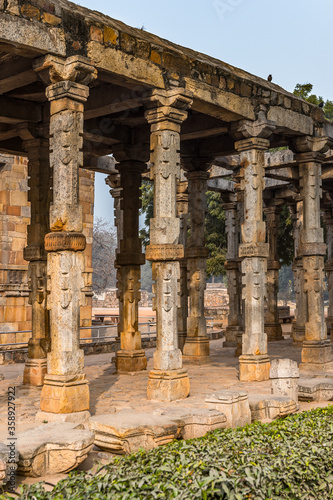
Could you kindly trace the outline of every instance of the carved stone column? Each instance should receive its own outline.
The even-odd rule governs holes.
[[[187,336],[183,351],[183,360],[189,363],[201,364],[209,362],[209,339],[206,328],[206,321],[204,311],[204,294],[206,287],[206,260],[208,255],[208,251],[205,247],[205,216],[207,208],[206,192],[207,190],[207,181],[209,174],[206,169],[208,159],[205,160],[196,158],[194,159],[187,159],[183,161],[183,167],[187,170],[185,174],[188,181],[189,205],[190,231],[190,235],[185,253],[187,264],[187,270],[189,301],[189,309],[187,321]]]
[[[225,266],[227,277],[227,287],[229,299],[229,304],[228,325],[226,329],[226,333],[224,347],[237,347],[239,336],[243,334],[242,317],[242,294],[240,261],[238,257],[239,249],[239,236],[240,224],[238,211],[237,194],[229,194],[223,205],[225,212],[225,221],[227,236],[227,250]]]
[[[261,123],[256,124],[246,122],[239,127],[239,134],[248,138],[235,142],[235,148],[240,153],[241,177],[241,188],[244,193],[244,221],[241,228],[242,242],[239,248],[239,256],[242,260],[243,296],[244,304],[243,315],[245,319],[245,329],[242,341],[242,354],[239,359],[240,375],[240,381],[260,381],[269,379],[270,362],[267,353],[267,336],[264,330],[264,300],[265,294],[268,251],[265,224],[263,220],[263,205],[262,201],[264,184],[264,151],[269,148],[270,142],[266,139],[271,133],[272,128]],[[264,138],[257,136],[261,134]]]
[[[74,413],[76,421],[80,417],[77,412],[82,412],[81,417],[86,419],[86,412],[89,408],[89,389],[84,370],[84,354],[79,345],[79,328],[80,306],[84,304],[84,251],[86,243],[83,228],[82,208],[79,204],[79,169],[83,164],[83,138],[84,106],[89,94],[88,84],[96,75],[96,69],[82,57],[75,57],[64,60],[47,56],[40,63],[41,74],[48,73],[52,85],[47,87],[46,94],[50,104],[50,164],[53,171],[53,201],[50,211],[50,233],[45,236],[45,248],[47,252],[48,296],[47,306],[50,311],[51,329],[51,349],[47,357],[48,373],[45,377],[41,397],[41,410],[55,414]]]
[[[123,213],[121,209],[122,188],[120,186],[120,173],[114,173],[106,177],[105,182],[110,188],[110,193],[113,198],[114,202],[114,222],[117,232],[117,240],[116,257],[120,252],[120,242],[123,237]],[[121,288],[120,284],[121,282],[120,269],[117,265],[116,259],[114,265],[117,273],[117,289],[116,294],[118,300],[119,314],[119,318],[117,327],[117,331],[118,335],[115,341],[115,353],[120,349],[120,337],[123,330],[123,297],[121,293]]]
[[[51,198],[51,173],[49,161],[49,140],[41,138],[41,131],[33,130],[26,125],[20,126],[18,130],[23,141],[23,146],[28,154],[28,198],[31,205],[31,217],[27,235],[27,246],[24,250],[24,259],[30,262],[28,266],[29,286],[29,300],[32,310],[32,334],[28,344],[28,359],[25,364],[23,379],[25,385],[39,386],[43,385],[44,378],[47,372],[47,364],[46,357],[50,347],[49,314],[47,307],[47,263],[44,245],[44,237],[49,231],[49,214]]]
[[[187,276],[187,263],[186,258],[180,259],[180,306],[178,309],[178,347],[183,353],[183,348],[186,340],[187,334],[188,299]],[[177,206],[177,216],[180,221],[180,232],[179,243],[186,248],[187,244],[188,218],[188,182],[177,182],[177,194],[176,198]]]
[[[305,338],[305,325],[307,313],[307,305],[304,287],[304,283],[302,263],[302,257],[298,256],[298,251],[300,244],[300,236],[303,225],[303,202],[297,198],[295,208],[293,208],[293,219],[294,227],[293,225],[294,241],[294,262],[292,267],[294,275],[294,288],[296,296],[296,302],[295,319],[292,324],[292,333],[293,343],[296,345],[301,346]]]
[[[325,212],[326,237],[327,243],[327,259],[325,267],[326,272],[327,276],[327,283],[329,295],[328,315],[327,316],[326,321],[328,333],[329,333],[332,341],[333,335],[333,211],[331,207],[330,210]]]
[[[116,354],[116,367],[118,372],[132,372],[146,369],[147,359],[141,345],[141,334],[138,328],[138,310],[140,298],[140,283],[141,273],[140,266],[146,262],[142,250],[141,240],[139,236],[139,220],[141,173],[145,170],[149,155],[142,146],[119,144],[113,148],[113,154],[117,161],[117,168],[120,174],[120,185],[122,189],[121,207],[123,219],[123,228],[119,251],[116,258],[116,266],[118,270],[118,284],[122,305],[122,330],[120,334],[120,349]]]
[[[304,212],[303,217],[303,225],[300,236],[300,245],[297,253],[302,259],[303,275],[307,306],[307,320],[305,324],[305,338],[302,349],[302,362],[299,368],[314,371],[333,369],[332,351],[330,342],[327,338],[327,333],[324,315],[324,302],[323,298],[324,286],[324,256],[326,252],[326,246],[324,242],[323,231],[320,224],[321,172],[321,164],[324,158],[323,153],[328,147],[328,142],[326,138],[300,137],[293,142],[297,152],[296,161],[299,165],[300,189]]]
[[[179,260],[185,256],[183,246],[179,244],[180,223],[176,215],[176,182],[180,174],[180,128],[182,123],[187,117],[187,110],[192,102],[189,96],[178,89],[174,89],[167,91],[155,89],[152,93],[150,98],[147,102],[148,109],[145,115],[151,126],[151,177],[154,181],[154,217],[151,221],[150,228],[150,244],[146,250],[146,259],[153,261],[152,268],[154,287],[153,291],[155,295],[153,305],[156,311],[157,333],[157,346],[154,356],[154,369],[149,373],[148,392],[148,398],[165,401],[170,401],[188,397],[190,386],[187,371],[182,368],[182,356],[178,346],[177,311],[179,304],[179,296],[178,283],[180,276]]]
[[[272,341],[283,340],[281,325],[279,319],[278,303],[279,280],[279,272],[281,265],[279,260],[278,249],[279,217],[280,217],[279,210],[274,203],[265,208],[267,233],[267,239],[269,246],[269,257],[267,265],[267,309],[265,319],[265,331],[267,335],[267,340]]]

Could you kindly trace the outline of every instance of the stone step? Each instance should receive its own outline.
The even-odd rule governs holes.
[[[249,406],[248,395],[247,391],[235,391],[221,390],[207,396],[205,400],[205,407],[219,411],[225,414],[227,420],[226,427],[234,427],[243,426],[251,422],[251,414]]]
[[[313,378],[303,378],[303,377],[299,379],[298,395],[298,399],[302,401],[314,401],[318,402],[323,401],[333,401],[333,377]]]
[[[221,412],[206,409],[176,408],[171,408],[156,410],[152,413],[144,412],[138,412],[134,410],[122,410],[115,414],[100,415],[91,417],[89,427],[95,434],[95,445],[107,452],[117,454],[129,454],[138,451],[140,447],[149,450],[177,439],[188,439],[202,436],[215,429],[226,427],[226,417]]]
[[[94,440],[94,433],[88,430],[84,430],[83,424],[65,423],[58,423],[44,424],[31,429],[26,430],[20,433],[16,434],[16,449],[19,453],[18,466],[18,474],[31,477],[40,477],[54,474],[65,473],[75,468],[86,459],[93,446]]]
[[[269,422],[276,419],[281,418],[294,413],[298,410],[298,404],[288,396],[264,394],[251,394],[249,397],[249,404],[251,412],[251,421]]]

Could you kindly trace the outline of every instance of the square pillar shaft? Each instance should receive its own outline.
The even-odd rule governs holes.
[[[264,152],[269,146],[269,140],[258,138],[251,138],[236,142],[235,146],[240,153],[240,162],[242,170],[241,188],[244,193],[244,221],[242,225],[242,243],[239,249],[239,256],[242,260],[243,291],[245,326],[242,345],[242,354],[239,359],[240,365],[240,381],[260,381],[269,379],[270,362],[267,353],[267,336],[264,330],[264,299],[265,295],[268,249],[268,245],[265,241],[266,237],[265,223],[263,221],[263,207],[262,202],[264,183]]]

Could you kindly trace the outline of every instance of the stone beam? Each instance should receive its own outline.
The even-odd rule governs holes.
[[[5,123],[10,123],[14,124],[22,122],[28,122],[37,123],[42,121],[42,107],[38,104],[21,100],[10,98],[11,97],[0,96],[0,122]]]
[[[138,92],[130,91],[118,86],[105,85],[100,88],[93,89],[85,110],[85,120],[117,113],[142,106],[142,99],[145,95],[146,92],[144,88],[140,89]]]
[[[0,13],[0,41],[11,44],[15,44],[16,47],[34,49],[37,54],[50,53],[65,56],[66,52],[65,37],[63,32],[58,28],[38,23],[33,23],[29,20],[10,15],[4,13]]]
[[[224,179],[214,178],[210,178],[207,182],[207,186],[209,191],[215,191],[220,192],[224,191],[229,192],[233,192],[234,190],[235,183],[232,181],[228,181]]]

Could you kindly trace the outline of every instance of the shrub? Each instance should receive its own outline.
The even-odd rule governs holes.
[[[176,441],[166,446],[148,452],[142,451],[127,457],[117,458],[105,466],[95,475],[73,472],[70,477],[59,482],[51,492],[45,492],[41,483],[24,488],[19,499],[53,500],[78,499],[106,500],[149,499],[228,499],[241,500],[308,499],[325,500],[333,498],[333,406],[293,415],[269,424],[254,423],[243,428],[214,431],[202,438],[185,441]]]

